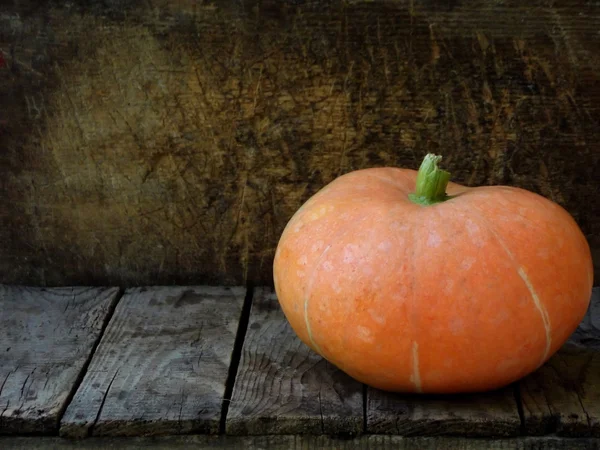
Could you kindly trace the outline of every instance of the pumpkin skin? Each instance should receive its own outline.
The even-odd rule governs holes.
[[[276,251],[273,270],[276,293],[285,316],[298,337],[314,351],[357,380],[378,389],[400,392],[444,393],[478,392],[501,388],[536,370],[565,343],[585,315],[591,297],[593,270],[590,249],[581,229],[564,209],[544,197],[522,189],[504,186],[466,187],[450,182],[446,187],[451,199],[423,207],[408,198],[415,189],[417,170],[395,168],[374,168],[354,171],[337,178],[309,199],[292,217],[283,232]]]

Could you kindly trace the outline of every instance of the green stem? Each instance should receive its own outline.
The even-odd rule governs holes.
[[[439,168],[437,164],[441,161],[442,157],[431,153],[426,155],[418,171],[416,182],[416,188],[414,193],[409,194],[410,201],[422,205],[430,205],[444,201],[449,198],[445,191],[450,178],[450,173]]]

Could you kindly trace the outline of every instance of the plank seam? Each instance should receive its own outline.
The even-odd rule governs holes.
[[[124,288],[119,287],[115,296],[107,309],[107,313],[104,319],[99,333],[86,360],[83,365],[73,386],[63,406],[58,414],[56,433],[57,436],[60,431],[60,425],[66,411],[72,402],[75,395],[79,389],[84,379],[93,358],[109,324],[114,314],[116,307],[121,300],[124,294]]]
[[[321,395],[321,391],[319,391],[318,395],[319,405],[319,409],[321,424],[321,434],[325,434],[325,425],[323,413],[323,408]]]
[[[518,382],[513,385],[513,390],[516,404],[520,423],[519,431],[520,435],[526,435],[526,426],[525,419],[524,410],[520,388],[520,384]]]
[[[575,394],[582,409],[582,410],[586,417],[587,425],[589,432],[591,433],[593,432],[592,419],[591,419],[589,414],[585,408],[583,401],[581,397],[580,389],[578,388],[574,388],[573,390]],[[557,357],[561,359],[565,365],[566,366],[568,366],[568,364],[560,354],[557,354]]]
[[[231,361],[226,382],[224,396],[222,404],[219,430],[219,434],[226,434],[226,422],[233,391],[242,354],[242,351],[249,322],[254,292],[254,288],[252,283],[248,283],[246,290],[246,295],[244,301],[232,352]]]
[[[362,389],[363,403],[362,405],[363,409],[363,432],[365,435],[368,431],[367,409],[368,407],[368,385],[363,383]]]

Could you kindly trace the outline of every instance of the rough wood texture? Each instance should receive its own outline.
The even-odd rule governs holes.
[[[271,284],[271,258],[284,224],[306,198],[336,176],[353,169],[389,164],[416,168],[426,151],[441,152],[456,181],[472,184],[504,183],[528,188],[564,205],[581,225],[596,256],[596,284],[600,278],[600,202],[598,177],[600,160],[600,10],[587,0],[491,1],[336,0],[279,2],[270,0],[200,2],[187,0],[38,2],[15,0],[3,3],[0,15],[0,262],[0,281],[33,284],[241,284],[247,279],[259,284]]]
[[[509,387],[495,392],[471,395],[434,396],[390,394],[369,388],[367,392],[367,429],[370,433],[409,436],[424,436],[451,435],[477,437],[490,437],[518,435],[520,430],[520,419],[513,389]]]
[[[3,450],[72,449],[106,450],[113,449],[153,449],[157,450],[198,449],[212,450],[221,449],[267,450],[440,450],[596,450],[600,447],[600,439],[584,438],[557,439],[552,437],[505,439],[473,439],[442,437],[426,438],[404,438],[396,436],[363,436],[352,439],[337,439],[325,436],[279,436],[255,436],[251,437],[194,435],[196,436],[179,436],[156,438],[92,438],[81,441],[73,441],[57,438],[22,438],[0,439],[0,446]]]
[[[600,289],[595,289],[589,311],[576,333],[571,338],[569,343],[564,347],[545,365],[520,383],[525,429],[528,434],[541,434],[555,432],[560,435],[592,436],[600,436]]]
[[[267,289],[259,289],[255,293],[247,332],[226,423],[226,431],[230,434],[310,434],[355,435],[363,431],[363,385],[348,376],[313,352],[298,339],[285,318],[274,293]]]
[[[43,434],[57,431],[59,420],[100,335],[102,329],[118,297],[118,288],[70,288],[40,289],[0,285],[0,434]]]
[[[61,421],[60,434],[66,436],[83,437],[89,435],[152,435],[218,431],[226,380],[245,294],[245,290],[240,288],[185,287],[130,288],[121,300],[91,362],[88,371]]]
[[[586,314],[582,321],[579,325],[577,329],[569,339],[569,342],[579,347],[600,350],[600,287],[595,287],[592,291],[592,296],[590,301],[590,305]]]

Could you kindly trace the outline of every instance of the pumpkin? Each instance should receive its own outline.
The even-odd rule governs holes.
[[[273,264],[274,286],[279,303],[292,329],[306,345],[353,378],[375,388],[395,392],[451,393],[478,392],[501,388],[536,370],[564,344],[586,314],[591,295],[593,274],[590,247],[576,222],[562,207],[540,195],[519,188],[504,186],[466,187],[449,181],[449,173],[439,168],[441,157],[428,153],[418,171],[387,167],[356,170],[338,177],[305,202],[290,219],[279,240]]]

